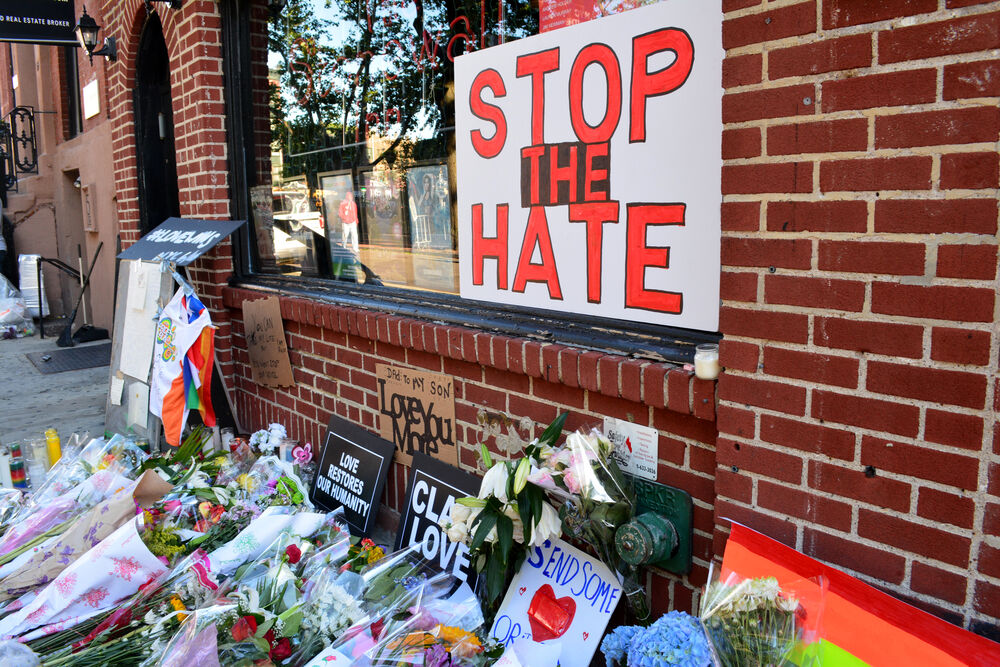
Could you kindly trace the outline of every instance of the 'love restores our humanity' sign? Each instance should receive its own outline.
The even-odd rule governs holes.
[[[469,299],[711,331],[718,330],[720,262],[722,43],[718,23],[722,0],[671,0],[466,54],[455,60],[460,294]]]
[[[393,445],[358,426],[336,416],[331,416],[316,476],[310,494],[311,502],[328,512],[339,507],[344,507],[346,520],[357,534],[368,535],[376,518],[394,449]]]

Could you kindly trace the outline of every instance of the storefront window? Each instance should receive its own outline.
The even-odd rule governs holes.
[[[283,10],[251,21],[255,170],[250,188],[258,272],[322,278],[458,294],[458,267],[455,205],[454,60],[457,55],[535,34],[538,30],[538,4],[500,0],[370,0],[366,1],[288,0]]]

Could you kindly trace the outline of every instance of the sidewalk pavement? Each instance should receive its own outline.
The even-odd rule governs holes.
[[[69,371],[45,375],[37,371],[25,355],[33,352],[58,350],[55,336],[39,339],[37,333],[32,337],[10,340],[0,340],[0,442],[7,443],[35,436],[42,436],[46,428],[55,427],[64,441],[71,433],[88,431],[91,436],[103,435],[106,399],[108,391],[109,366]],[[98,341],[79,345],[100,345],[108,341]]]

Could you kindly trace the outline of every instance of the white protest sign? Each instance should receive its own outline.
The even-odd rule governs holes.
[[[561,643],[559,662],[562,667],[585,667],[589,665],[622,592],[616,576],[604,563],[560,540],[549,541],[542,547],[534,547],[514,578],[498,611],[490,635],[506,647],[520,640],[530,640],[547,645]]]
[[[613,455],[622,471],[647,480],[657,481],[658,430],[611,417],[604,417],[604,433],[615,447]]]
[[[470,299],[712,331],[718,330],[720,263],[722,45],[719,24],[722,0],[671,0],[463,55],[455,60],[460,294]]]

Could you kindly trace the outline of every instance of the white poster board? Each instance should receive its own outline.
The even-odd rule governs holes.
[[[505,646],[511,646],[520,641],[533,641],[549,646],[560,645],[559,664],[563,667],[586,667],[598,648],[605,629],[622,595],[622,590],[615,574],[603,563],[561,540],[549,540],[541,547],[534,547],[513,580],[496,615],[490,635]]]
[[[463,298],[711,331],[718,330],[720,262],[721,150],[721,0],[671,0],[463,55],[455,61],[460,294]]]

